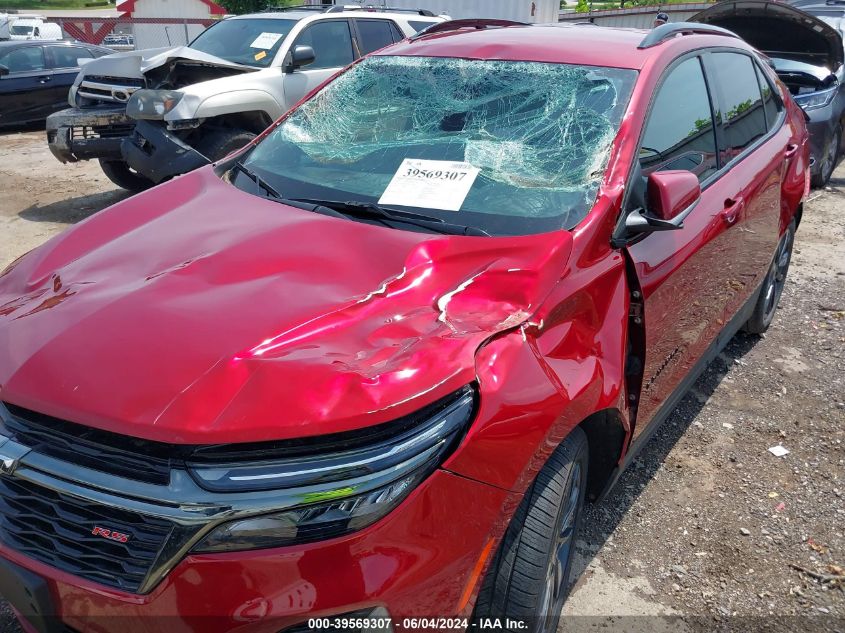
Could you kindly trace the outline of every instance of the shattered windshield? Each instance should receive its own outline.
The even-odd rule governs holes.
[[[233,63],[261,67],[266,67],[270,65],[286,37],[296,24],[298,20],[265,18],[251,18],[247,19],[229,19],[223,20],[207,29],[191,42],[190,47],[194,49],[220,58]]]
[[[636,71],[576,65],[418,57],[377,56],[368,58],[333,81],[317,95],[300,107],[253,150],[244,163],[286,198],[312,198],[377,203],[394,209],[420,211],[448,222],[476,226],[494,235],[521,235],[573,227],[586,216],[595,198],[613,142],[636,77]]]

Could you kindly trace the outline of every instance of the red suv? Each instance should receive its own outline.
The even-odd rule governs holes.
[[[770,67],[743,41],[715,26],[667,24],[647,33],[590,26],[530,26],[491,21],[445,23],[357,62],[313,94],[242,151],[100,212],[18,260],[0,275],[0,588],[29,630],[275,633],[287,629],[462,629],[474,618],[511,617],[503,626],[523,631],[554,630],[571,580],[570,561],[583,503],[606,490],[720,348],[739,330],[763,332],[777,308],[808,183],[808,144],[804,117]]]

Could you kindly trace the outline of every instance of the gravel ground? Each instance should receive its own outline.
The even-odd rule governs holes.
[[[790,277],[774,324],[764,337],[737,336],[704,374],[605,501],[588,509],[580,551],[581,578],[566,606],[562,629],[608,631],[702,631],[706,630],[845,631],[845,329],[845,163],[826,190],[813,192],[798,233]],[[127,196],[106,179],[95,162],[61,166],[48,152],[42,131],[33,130],[0,135],[0,267],[79,220]],[[7,607],[1,606],[0,631],[17,631]],[[791,452],[778,458],[766,450],[780,444]]]

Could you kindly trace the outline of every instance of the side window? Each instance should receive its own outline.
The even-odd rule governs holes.
[[[296,45],[305,45],[310,46],[315,50],[316,59],[314,63],[306,67],[307,70],[334,68],[346,66],[354,60],[352,40],[349,24],[346,20],[326,20],[312,25],[305,30],[296,41]]]
[[[410,27],[414,29],[417,32],[419,32],[437,23],[437,22],[420,21],[416,20],[410,20],[408,23]]]
[[[777,121],[780,113],[781,107],[779,102],[774,94],[774,90],[762,70],[755,63],[755,69],[757,73],[762,95],[766,119],[767,127],[770,131]]]
[[[49,51],[52,56],[52,60],[51,67],[56,68],[75,68],[79,66],[78,59],[85,58],[92,58],[92,54],[85,48],[73,46],[49,46]]]
[[[43,51],[40,46],[26,46],[28,47],[15,48],[4,55],[0,55],[0,63],[9,68],[10,73],[14,73],[33,72],[45,69],[45,64]]]
[[[393,36],[394,42],[399,42],[405,39],[406,36],[404,34],[400,29],[394,22],[391,21],[389,22]]]
[[[390,22],[385,20],[356,20],[356,24],[361,38],[360,45],[362,55],[365,55],[389,45],[394,42],[393,35],[390,26]]]
[[[720,102],[722,109],[721,115],[725,134],[726,147],[719,149],[723,154],[723,164],[730,161],[758,139],[767,134],[766,122],[760,88],[752,59],[744,54],[719,52],[712,55],[715,72],[714,80],[721,96]]]
[[[684,61],[672,70],[661,85],[652,105],[639,154],[644,176],[656,171],[677,170],[687,170],[696,174],[701,182],[717,170],[715,133],[708,92],[699,58],[695,57]]]

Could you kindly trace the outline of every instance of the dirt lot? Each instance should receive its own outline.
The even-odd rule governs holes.
[[[798,233],[790,279],[774,324],[765,338],[737,336],[677,409],[675,415],[653,439],[608,499],[588,510],[586,534],[580,544],[583,574],[565,609],[567,630],[682,631],[716,630],[845,631],[845,349],[845,167],[841,165],[829,189],[813,192]],[[55,234],[127,195],[112,186],[95,164],[60,165],[49,153],[41,131],[0,135],[0,267]],[[0,618],[1,631],[14,631],[7,611]],[[791,452],[778,458],[766,450],[780,444]]]

